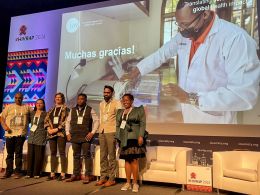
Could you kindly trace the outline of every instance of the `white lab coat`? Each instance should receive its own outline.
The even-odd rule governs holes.
[[[256,43],[243,29],[231,23],[221,19],[216,16],[212,27],[204,43],[201,44],[193,57],[189,69],[188,67],[191,43],[190,39],[182,37],[179,33],[161,48],[153,54],[146,58],[137,65],[142,76],[157,68],[171,57],[178,54],[179,70],[179,86],[187,92],[199,93],[199,106],[197,107],[187,104],[182,104],[182,111],[185,123],[209,123],[228,124],[237,123],[236,112],[246,110],[252,109],[256,102],[258,97],[260,74],[260,63],[256,51]]]

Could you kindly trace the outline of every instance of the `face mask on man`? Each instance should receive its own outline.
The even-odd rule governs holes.
[[[198,38],[200,35],[202,31],[203,27],[204,26],[200,27],[202,28],[196,29],[193,27],[185,29],[181,31],[180,32],[181,35],[186,38]]]
[[[204,26],[204,22],[203,20],[203,24],[200,28],[196,28],[196,27],[198,23],[195,26],[187,28],[183,28],[179,27],[181,29],[183,30],[180,30],[181,35],[186,38],[193,38],[195,39],[199,37],[202,32],[203,26]],[[194,19],[191,23],[190,25],[196,21],[196,20],[200,20],[200,18],[203,13],[203,12],[201,13],[196,17]]]

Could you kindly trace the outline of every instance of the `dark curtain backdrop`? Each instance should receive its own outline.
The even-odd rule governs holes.
[[[8,45],[10,26],[10,21],[12,16],[16,16],[28,14],[45,11],[64,8],[69,7],[86,4],[101,2],[107,0],[65,0],[67,1],[61,0],[36,0],[38,1],[32,0],[26,0],[20,1],[14,0],[10,0],[6,1],[2,0],[0,2],[0,60],[0,112],[2,112],[3,95],[5,78],[6,67],[7,63]],[[0,125],[0,139],[2,138],[4,133]]]

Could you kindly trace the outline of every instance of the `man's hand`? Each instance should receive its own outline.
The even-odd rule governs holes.
[[[68,141],[72,140],[71,139],[71,134],[67,134],[69,135],[66,135]]]
[[[89,132],[86,137],[86,140],[89,141],[92,139],[94,134],[90,132]]]
[[[168,84],[163,86],[162,91],[165,96],[173,96],[178,99],[181,103],[185,103],[189,102],[189,94],[177,85],[175,84]]]
[[[141,74],[138,68],[136,67],[134,67],[131,71],[123,75],[120,79],[120,81],[129,81],[133,88],[135,87],[140,79]]]
[[[6,128],[3,130],[7,131],[10,135],[12,132],[12,131],[6,124]]]
[[[6,124],[6,128],[3,130],[7,131],[10,131],[11,130]]]

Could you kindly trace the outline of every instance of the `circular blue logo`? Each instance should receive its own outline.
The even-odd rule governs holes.
[[[80,23],[78,19],[76,18],[71,18],[67,21],[66,26],[67,32],[72,33],[76,32],[80,25]]]

